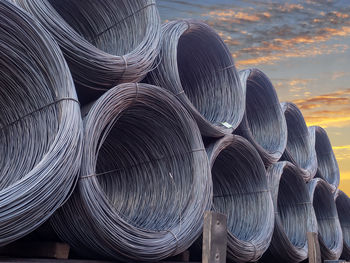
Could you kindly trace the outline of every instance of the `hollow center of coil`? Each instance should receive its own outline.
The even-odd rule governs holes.
[[[309,216],[310,206],[311,206],[309,197],[307,189],[304,182],[302,178],[296,176],[295,174],[288,170],[285,170],[281,178],[279,185],[277,206],[279,217],[281,221],[283,228],[290,242],[295,246],[300,248],[304,247],[307,242],[307,224]]]
[[[263,73],[252,72],[247,80],[246,97],[246,114],[250,130],[255,140],[259,145],[270,153],[274,153],[279,150],[281,137],[284,132],[282,129],[282,118],[278,98],[270,81],[265,77],[261,75]]]
[[[318,230],[321,235],[323,241],[328,248],[332,248],[336,245],[337,225],[338,216],[336,210],[335,204],[333,199],[333,195],[328,188],[327,190],[326,185],[320,184],[315,188],[313,204],[317,220],[318,226]]]
[[[234,112],[235,108],[233,104],[235,93],[233,92],[235,83],[235,77],[232,69],[225,69],[233,66],[230,57],[231,55],[225,50],[224,46],[210,30],[191,29],[184,33],[179,39],[177,51],[177,64],[182,87],[190,101],[199,113],[207,120],[212,123],[220,123],[224,122],[233,123],[235,118]]]
[[[349,248],[350,246],[350,200],[345,194],[341,194],[337,197],[336,202],[336,206],[343,233],[343,236],[344,242]]]
[[[167,230],[181,222],[184,210],[193,190],[192,185],[193,154],[186,137],[176,126],[180,125],[174,114],[145,105],[136,104],[122,113],[120,117],[114,125],[98,154],[97,173],[103,174],[97,177],[100,184],[108,199],[119,215],[130,224],[142,228],[152,230]]]
[[[244,154],[249,159],[249,152],[244,149],[236,149],[229,147],[222,151],[217,158],[212,169],[214,198],[213,201],[213,206],[215,210],[228,215],[227,225],[228,223],[228,231],[237,238],[243,241],[253,241],[264,231],[265,221],[268,217],[271,207],[268,207],[270,195],[267,189],[266,182],[262,176],[265,176],[264,172],[260,175],[253,164],[244,159]]]

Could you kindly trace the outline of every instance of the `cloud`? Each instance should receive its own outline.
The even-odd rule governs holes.
[[[231,23],[235,23],[239,24],[243,22],[257,22],[261,20],[263,18],[269,18],[271,15],[267,12],[265,12],[261,14],[254,13],[250,13],[232,10],[233,9],[228,9],[230,10],[219,10],[211,11],[207,14],[203,14],[203,16],[216,17],[217,22],[218,21],[222,21]]]
[[[305,8],[300,4],[292,4],[286,3],[283,5],[281,5],[277,8],[282,12],[291,12],[297,10],[302,10]]]
[[[333,150],[335,154],[337,160],[349,160],[350,162],[350,145],[344,145],[340,146],[333,146]]]
[[[300,108],[303,113],[305,120],[309,126],[314,125],[318,125],[324,127],[342,127],[350,125],[350,89],[346,89],[333,92],[303,99],[296,100],[292,101]]]
[[[244,59],[238,60],[236,58],[236,63],[238,67],[243,67],[256,65],[263,64],[273,64],[279,61],[284,60],[289,58],[308,57],[313,57],[321,55],[337,54],[346,52],[349,48],[349,46],[344,44],[334,44],[330,45],[311,46],[303,49],[293,49],[287,50],[265,55],[258,56],[254,58]],[[278,50],[276,47],[270,50]],[[239,57],[237,54],[233,57]]]
[[[333,80],[337,80],[335,79],[341,78],[347,76],[349,76],[350,74],[350,72],[346,72],[343,71],[339,72],[333,72],[331,78]]]
[[[274,64],[279,61],[290,58],[303,57],[312,57],[324,54],[330,54],[342,52],[348,49],[347,45],[334,46],[334,42],[321,45],[321,44],[331,40],[350,36],[350,7],[336,5],[331,1],[314,1],[295,3],[286,3],[282,4],[278,3],[264,2],[252,0],[244,1],[250,4],[248,8],[243,5],[236,5],[231,8],[228,6],[203,13],[202,16],[209,25],[224,33],[223,38],[230,48],[239,65],[245,66],[265,64]],[[337,48],[341,49],[339,51],[335,50]],[[330,47],[332,51],[327,50]]]

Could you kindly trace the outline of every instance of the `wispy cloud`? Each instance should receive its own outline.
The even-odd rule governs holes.
[[[216,21],[228,22],[232,24],[237,23],[235,24],[240,24],[246,22],[257,22],[263,19],[271,17],[271,16],[268,12],[258,13],[251,13],[239,11],[237,11],[230,9],[232,10],[219,10],[211,11],[207,14],[203,14],[203,16],[208,17],[206,16],[212,17],[216,17]]]
[[[308,125],[317,125],[325,127],[342,127],[350,125],[350,89],[343,90],[306,98],[292,101],[302,110],[305,119]]]
[[[335,154],[338,161],[343,160],[349,160],[350,162],[350,145],[342,145],[340,146],[333,146],[333,150]]]
[[[263,64],[273,64],[278,61],[285,60],[290,58],[305,57],[314,57],[320,55],[338,54],[346,52],[349,48],[349,46],[345,44],[334,44],[330,45],[310,46],[309,47],[302,49],[291,48],[290,50],[286,50],[279,52],[269,54],[259,56],[259,52],[255,58],[244,59],[240,60],[236,60],[237,67],[242,67],[258,65]],[[276,46],[274,50],[278,50]],[[237,57],[237,55],[233,57]]]
[[[331,78],[333,80],[337,80],[335,79],[341,78],[347,76],[349,76],[350,74],[350,72],[338,71],[340,72],[333,72]]]
[[[333,42],[326,45],[321,44],[336,38],[350,37],[350,7],[344,8],[335,5],[331,2],[325,2],[319,1],[314,2],[286,3],[282,4],[276,3],[270,3],[250,0],[251,7],[240,7],[216,9],[202,14],[208,24],[220,31],[225,33],[223,38],[230,47],[237,61],[238,66],[245,66],[265,64],[273,64],[281,60],[299,57],[311,57],[319,55],[324,55],[342,52],[348,49],[347,45],[336,46]]]

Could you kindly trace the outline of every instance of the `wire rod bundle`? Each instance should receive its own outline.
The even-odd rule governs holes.
[[[264,165],[259,155],[252,145],[245,139],[236,135],[226,135],[226,136],[207,147],[207,151],[212,171],[214,197],[213,200],[213,209],[227,215],[228,238],[228,245],[227,250],[228,258],[236,262],[256,262],[268,248],[272,237],[274,222],[273,204],[267,183],[267,179]]]
[[[102,1],[90,0],[81,1],[77,0],[12,0],[36,17],[56,39],[64,54],[69,66],[76,85],[80,102],[84,104],[97,99],[105,90],[121,83],[139,81],[152,69],[153,63],[159,52],[160,30],[160,19],[154,0],[106,0]]]
[[[342,252],[343,246],[343,238],[342,231],[339,220],[336,206],[332,192],[332,187],[325,181],[319,178],[315,178],[308,183],[309,193],[311,201],[313,204],[314,209],[317,220],[318,230],[318,234],[322,258],[326,260],[338,260]]]
[[[34,230],[47,220],[62,204],[70,194],[75,183],[80,166],[82,145],[82,123],[74,85],[67,65],[58,45],[37,21],[32,18],[25,12],[7,1],[0,0],[0,65],[1,69],[0,82],[0,227],[0,247],[20,238]]]
[[[288,135],[287,144],[285,151],[282,157],[283,160],[289,161],[296,165],[304,171],[304,179],[307,181],[311,180],[315,175],[317,170],[317,160],[315,148],[315,133],[309,131],[308,127],[307,127],[303,116],[301,112],[296,105],[290,102],[281,103],[282,110],[284,113],[287,124]]]
[[[275,163],[268,168],[267,173],[270,188],[275,210],[275,223],[274,232],[269,250],[264,256],[267,262],[300,262],[304,260],[308,257],[308,253],[307,232],[311,230],[311,223],[315,222],[315,218],[309,219],[314,215],[312,206],[309,195],[308,189],[304,181],[303,173],[300,169],[289,162],[284,161]]]
[[[247,69],[239,72],[240,77],[243,88],[245,91],[246,105],[244,117],[236,133],[248,139],[258,151],[262,158],[266,166],[279,160],[284,152],[287,142],[287,128],[286,121],[277,96],[275,89],[267,76],[261,71],[257,69]]]
[[[212,184],[209,164],[198,127],[191,116],[174,96],[160,88],[146,84],[122,84],[105,93],[93,106],[84,120],[85,130],[82,166],[77,191],[62,209],[54,216],[53,225],[56,232],[77,251],[85,256],[94,257],[98,255],[108,258],[127,261],[156,261],[180,253],[188,248],[201,234],[204,212],[210,208],[212,203]]]
[[[340,190],[337,190],[335,197],[336,206],[340,223],[341,225],[343,236],[343,249],[341,257],[343,259],[349,260],[350,258],[350,199],[345,193]]]
[[[206,24],[192,20],[180,20],[167,23],[162,26],[161,51],[158,60],[158,67],[149,74],[144,82],[157,85],[171,91],[185,106],[194,116],[203,135],[207,137],[218,137],[222,136],[226,133],[231,133],[240,124],[244,111],[244,106],[243,91],[234,64],[232,56],[227,47],[217,33]]]
[[[333,187],[334,192],[339,185],[340,176],[338,164],[331,145],[330,141],[326,132],[322,127],[315,126],[310,127],[310,131],[315,137],[315,146],[317,158],[318,166],[316,177],[319,177],[325,180]]]

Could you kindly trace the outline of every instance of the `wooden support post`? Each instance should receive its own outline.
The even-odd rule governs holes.
[[[227,219],[226,215],[210,211],[206,211],[204,217],[203,236],[202,259],[202,263],[226,263],[227,238]]]
[[[308,247],[308,251],[309,263],[320,263],[322,262],[321,258],[321,254],[320,249],[318,238],[318,233],[310,232],[307,233]]]
[[[68,259],[70,249],[69,245],[64,243],[50,242],[16,242],[0,248],[0,255],[3,256],[14,257],[21,258],[19,257],[32,258],[43,258],[64,259]]]

